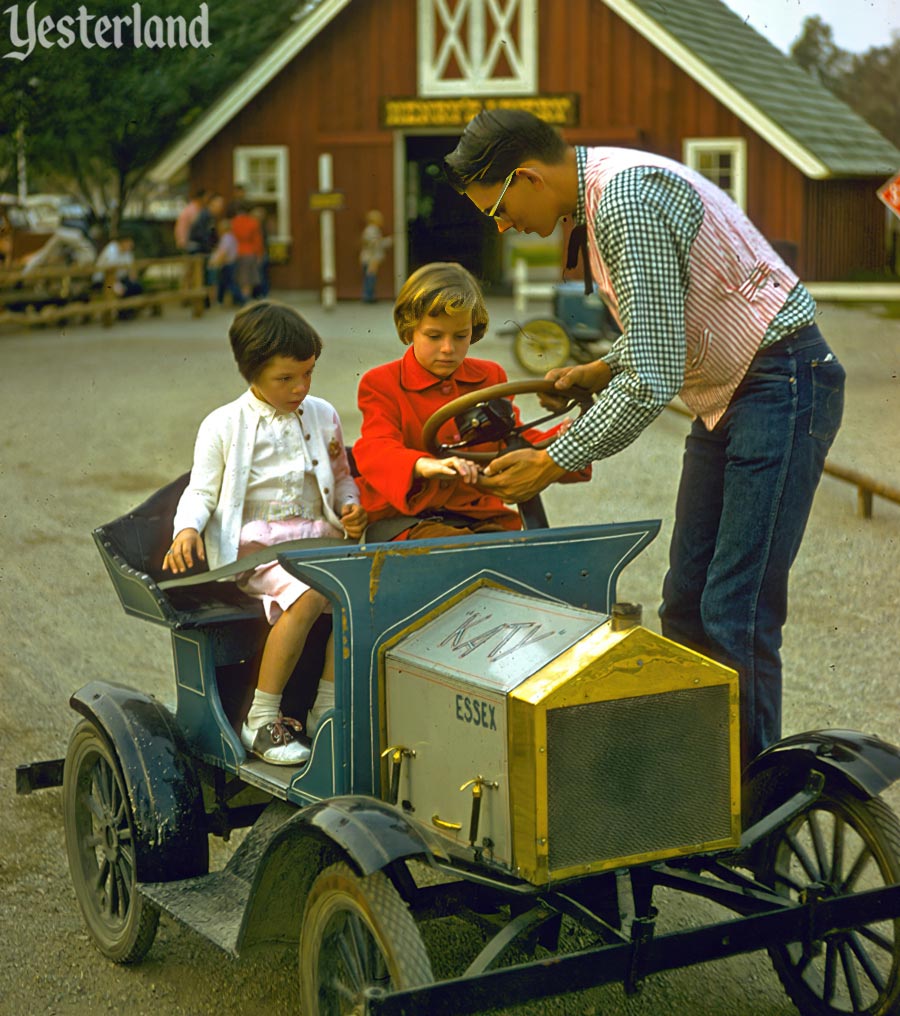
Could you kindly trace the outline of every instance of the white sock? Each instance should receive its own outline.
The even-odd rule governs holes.
[[[306,725],[308,736],[312,736],[318,726],[323,714],[335,706],[335,700],[334,681],[320,681],[320,683],[316,699],[308,713]]]
[[[266,693],[256,689],[254,696],[246,721],[248,727],[253,730],[258,730],[267,724],[276,722],[280,709],[282,695]]]

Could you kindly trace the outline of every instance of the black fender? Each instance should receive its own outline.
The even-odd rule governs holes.
[[[830,772],[840,774],[863,795],[876,796],[900,777],[900,749],[874,736],[847,730],[818,730],[789,736],[770,745],[751,762],[746,771],[748,779],[771,767],[799,766],[806,770],[813,768],[828,776]]]
[[[333,843],[347,856],[362,875],[367,875],[387,867],[399,860],[414,856],[424,856],[427,861],[434,863],[434,853],[443,853],[434,838],[396,806],[375,798],[359,795],[346,795],[328,799],[303,809],[289,825],[315,831],[315,833]]]
[[[174,881],[206,873],[208,869],[208,842],[202,791],[186,741],[171,712],[153,697],[142,692],[109,682],[93,681],[76,691],[69,700],[72,708],[95,724],[111,745],[118,760],[131,807],[136,835],[136,866],[139,881],[152,882]]]
[[[773,743],[751,761],[744,773],[744,822],[745,828],[787,797],[803,788],[811,771],[821,773],[827,783],[836,779],[847,789],[861,797],[875,797],[900,777],[900,749],[874,736],[855,731],[834,729],[810,731],[789,736]]]
[[[247,866],[241,876],[249,882],[248,899],[238,943],[240,954],[264,944],[297,942],[306,897],[317,875],[328,866],[340,860],[348,860],[363,877],[403,859],[416,856],[433,863],[435,852],[442,853],[439,844],[430,841],[426,831],[413,822],[397,807],[374,798],[358,795],[348,795],[327,799],[296,811],[240,863]],[[278,810],[289,807],[279,804]]]

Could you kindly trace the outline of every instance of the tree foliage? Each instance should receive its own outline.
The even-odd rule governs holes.
[[[6,57],[0,61],[0,133],[1,185],[9,188],[15,174],[15,152],[24,143],[30,179],[74,191],[100,218],[115,217],[155,160],[266,48],[290,28],[299,0],[272,0],[250,7],[245,0],[211,0],[208,5],[210,47],[161,48],[135,47],[133,33],[122,31],[120,47],[86,47],[78,41],[66,48],[37,46],[24,61]],[[189,23],[200,12],[200,4],[186,0],[145,0],[140,6],[145,17],[181,16]],[[37,18],[71,16],[77,8],[68,0],[41,0],[36,6]],[[130,14],[133,7],[114,0],[93,0],[88,9],[96,17]],[[19,7],[19,36],[24,36],[25,3]]]
[[[852,54],[841,49],[835,43],[832,29],[816,16],[805,19],[801,34],[792,46],[790,54],[795,61],[818,78],[822,84],[843,100],[896,146],[900,148],[900,33],[894,33],[890,45],[873,47],[861,54]]]

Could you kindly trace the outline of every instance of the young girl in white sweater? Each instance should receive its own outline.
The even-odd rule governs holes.
[[[296,310],[275,301],[262,301],[240,309],[228,332],[237,365],[250,388],[234,401],[213,411],[201,424],[196,441],[190,481],[179,502],[174,521],[174,538],[162,567],[177,574],[206,559],[212,569],[272,545],[302,538],[363,534],[367,519],[349,466],[337,411],[326,401],[309,395],[313,371],[323,346],[318,335]],[[298,766],[307,761],[311,748],[299,722],[280,713],[282,692],[302,652],[313,623],[329,606],[328,600],[273,561],[237,576],[239,589],[261,600],[271,627],[263,651],[253,702],[240,734],[246,750],[268,762]],[[333,703],[333,635],[328,641],[320,691],[310,715],[318,715]]]

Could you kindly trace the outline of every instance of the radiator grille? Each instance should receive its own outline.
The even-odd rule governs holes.
[[[549,859],[551,871],[616,858],[647,854],[727,838],[730,834],[729,727],[729,689],[723,685],[587,704],[548,711],[548,796]]]

